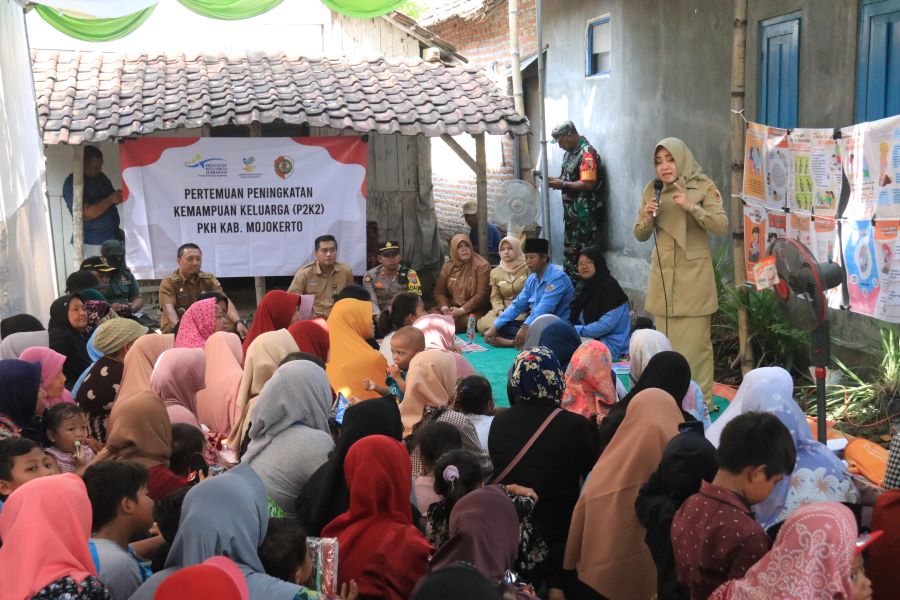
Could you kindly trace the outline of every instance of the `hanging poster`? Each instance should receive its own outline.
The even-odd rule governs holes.
[[[810,151],[810,174],[812,179],[814,194],[812,208],[817,216],[821,214],[835,216],[842,189],[842,172],[840,146],[834,138],[834,129],[814,129],[809,131],[811,140]]]
[[[805,129],[794,129],[788,137],[788,146],[790,153],[790,163],[792,167],[788,180],[787,205],[794,211],[810,212],[812,208],[813,190],[813,181],[810,170],[811,130]]]
[[[290,275],[312,258],[316,236],[332,233],[338,240],[340,261],[350,265],[355,273],[364,272],[366,252],[366,195],[367,143],[358,137],[267,138],[140,138],[120,145],[128,261],[137,279],[160,279],[175,270],[176,248],[183,243],[194,242],[203,250],[203,268],[221,277]]]
[[[893,322],[900,322],[900,234],[900,220],[876,221],[874,234],[875,242],[875,253],[882,284],[882,288],[874,317]]]
[[[842,216],[852,219],[871,219],[875,213],[875,204],[874,185],[863,148],[863,138],[867,123],[841,129],[840,143],[841,153],[843,160],[844,171],[849,185],[849,196],[847,205]]]
[[[782,208],[786,206],[789,183],[789,179],[792,175],[792,171],[789,146],[787,136],[787,130],[769,127],[767,131],[766,148],[766,163],[765,167],[766,175],[766,203],[769,208]]]
[[[766,173],[764,159],[766,148],[766,137],[767,127],[756,123],[750,123],[746,132],[745,143],[743,186],[744,197],[754,199],[761,203],[766,202]]]
[[[843,230],[843,256],[846,269],[851,311],[873,316],[877,302],[880,289],[880,282],[877,258],[875,252],[874,229],[870,220],[848,221]]]
[[[745,205],[743,210],[744,224],[744,249],[747,281],[754,281],[753,268],[766,254],[766,234],[767,214],[765,209],[759,206]]]
[[[811,241],[810,250],[819,262],[827,262],[835,260],[835,247],[837,236],[836,222],[834,218],[825,216],[816,215],[811,222]]]
[[[808,214],[790,212],[788,221],[789,225],[787,234],[789,238],[796,240],[812,251],[811,216]]]
[[[865,156],[868,164],[873,171],[872,176],[874,188],[875,204],[875,213],[876,217],[895,218],[900,217],[900,115],[869,123],[865,131],[864,140]]]
[[[766,238],[766,248],[768,248],[773,241],[779,237],[787,237],[787,221],[786,217],[788,213],[780,211],[768,211],[767,217]]]

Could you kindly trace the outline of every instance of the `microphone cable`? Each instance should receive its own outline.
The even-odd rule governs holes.
[[[660,275],[664,299],[665,315],[665,334],[667,338],[669,337],[668,328],[668,321],[669,317],[668,312],[668,304],[664,273],[662,268],[657,235],[657,215],[660,208],[660,197],[663,186],[663,182],[657,178],[654,182],[655,201],[657,206],[653,216],[653,228],[652,232],[655,249]],[[673,264],[673,281],[674,279],[674,262]]]

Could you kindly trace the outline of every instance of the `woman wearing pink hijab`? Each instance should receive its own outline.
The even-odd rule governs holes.
[[[451,354],[456,364],[457,378],[463,378],[476,373],[470,362],[456,349],[454,341],[456,328],[454,319],[450,316],[437,314],[427,314],[414,321],[413,326],[423,332],[427,349],[435,349]]]
[[[225,316],[225,309],[218,305],[220,301],[215,298],[209,298],[193,303],[187,310],[179,321],[178,326],[178,331],[175,338],[175,348],[203,348],[207,339],[214,333],[222,329],[221,325]],[[221,300],[222,304],[227,305],[227,300]]]
[[[198,348],[174,348],[163,353],[154,368],[150,380],[151,390],[162,398],[172,424],[185,423],[200,428],[200,422],[197,416],[197,405],[196,394],[205,387],[205,370],[206,358],[203,350]]]
[[[207,341],[205,347],[205,388],[196,393],[197,408],[197,416],[200,422],[206,425],[214,432],[228,436],[232,428],[237,410],[237,396],[243,373],[243,352],[240,339],[236,334],[222,331],[214,333]]]
[[[66,360],[65,356],[47,347],[31,347],[26,349],[20,354],[20,360],[41,363],[41,381],[40,386],[46,394],[45,407],[47,408],[60,403],[75,403],[70,392],[65,387],[66,378],[63,370],[63,366]]]

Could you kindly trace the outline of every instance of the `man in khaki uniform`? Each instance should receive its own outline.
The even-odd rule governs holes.
[[[315,243],[315,261],[301,267],[295,275],[288,290],[290,293],[315,295],[314,312],[316,317],[328,318],[334,302],[333,297],[353,282],[352,270],[348,265],[337,262],[337,242],[333,235],[323,235],[316,238]]]
[[[399,241],[386,241],[380,245],[378,256],[380,265],[366,272],[363,278],[363,286],[368,292],[373,302],[374,314],[378,315],[382,312],[389,309],[394,298],[398,294],[404,292],[411,292],[421,296],[421,286],[416,272],[401,263]]]
[[[178,269],[161,281],[159,289],[159,302],[162,313],[160,327],[163,333],[170,333],[175,325],[190,305],[197,301],[202,292],[213,292],[224,293],[221,284],[213,274],[201,271],[202,261],[202,252],[196,244],[188,243],[179,247],[177,253]],[[237,333],[243,337],[247,332],[245,324],[241,321],[234,304],[229,302],[227,316],[236,325]]]

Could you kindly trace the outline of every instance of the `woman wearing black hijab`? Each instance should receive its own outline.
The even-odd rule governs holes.
[[[37,318],[29,314],[22,313],[5,318],[0,321],[0,340],[15,333],[28,332],[44,331],[44,326]]]
[[[686,422],[695,422],[696,418],[682,409],[679,400],[684,397],[687,392],[691,382],[691,369],[687,361],[681,354],[671,351],[664,351],[653,356],[647,365],[636,384],[626,396],[612,407],[598,428],[598,444],[601,454],[609,444],[625,416],[626,410],[631,399],[643,390],[652,388],[661,389],[674,398]]]
[[[581,279],[575,291],[575,296],[570,305],[570,321],[581,338],[590,338],[603,342],[609,349],[614,360],[628,353],[628,348],[631,324],[628,298],[615,278],[611,275],[601,251],[597,246],[583,248],[579,254],[577,268]]]
[[[91,364],[86,345],[90,337],[90,332],[88,326],[88,316],[84,300],[80,294],[69,294],[59,298],[52,303],[50,309],[50,320],[48,329],[49,337],[49,347],[67,358],[62,368],[66,378],[65,388],[71,389],[81,375]]]
[[[654,559],[657,569],[657,600],[689,600],[691,592],[678,582],[671,539],[671,525],[675,514],[688,497],[699,491],[702,481],[711,482],[717,473],[718,465],[716,449],[702,434],[694,432],[684,432],[671,439],[664,450],[659,467],[641,488],[635,506],[638,519],[646,530],[645,541]]]
[[[358,441],[370,435],[384,435],[400,441],[402,439],[403,427],[398,406],[391,396],[368,400],[355,404],[347,409],[344,416],[341,435],[328,461],[316,470],[301,490],[295,505],[297,518],[310,536],[318,536],[324,526],[349,509],[349,492],[344,473],[344,460],[351,447]]]

